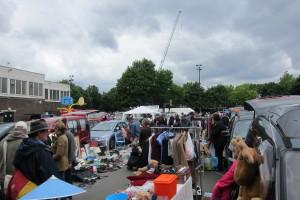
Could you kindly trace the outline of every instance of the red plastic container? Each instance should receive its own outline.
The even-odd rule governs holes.
[[[162,174],[154,180],[154,191],[157,196],[167,196],[169,200],[170,199],[176,194],[177,188],[177,176],[173,174]]]

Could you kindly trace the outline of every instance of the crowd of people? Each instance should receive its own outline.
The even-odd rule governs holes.
[[[52,134],[56,137],[49,138],[49,128],[46,122],[42,120],[31,121],[29,129],[26,122],[20,121],[16,123],[14,129],[10,131],[8,135],[1,141],[0,146],[0,158],[0,177],[3,199],[17,199],[19,198],[47,180],[53,175],[61,179],[71,183],[72,181],[71,174],[72,166],[76,165],[75,148],[75,142],[73,134],[68,131],[65,120],[57,120]],[[67,199],[72,199],[72,197],[68,197]]]
[[[132,116],[128,116],[127,121],[128,119],[129,126],[128,130],[124,131],[124,135],[128,144],[134,141],[138,141],[138,144],[142,147],[144,146],[144,142],[150,137],[152,133],[150,127],[154,128],[155,127],[197,127],[200,129],[196,129],[197,134],[201,136],[204,131],[206,135],[204,139],[207,139],[209,143],[215,150],[215,154],[218,159],[218,171],[224,171],[223,152],[226,144],[229,142],[227,137],[229,126],[230,113],[225,113],[217,112],[212,114],[208,113],[200,113],[199,109],[195,108],[195,112],[192,112],[186,115],[182,113],[180,117],[178,114],[172,115],[167,118],[164,114],[160,115],[153,119],[151,115],[144,115],[143,118],[134,120]]]

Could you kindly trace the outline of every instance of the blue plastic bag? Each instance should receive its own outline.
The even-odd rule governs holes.
[[[218,166],[218,158],[215,156],[211,156],[211,162],[212,170],[217,170]]]

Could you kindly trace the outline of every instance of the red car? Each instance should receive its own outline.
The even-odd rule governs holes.
[[[55,124],[56,120],[66,118],[67,120],[67,125],[69,130],[76,136],[78,135],[79,136],[80,144],[86,144],[90,142],[90,127],[87,118],[84,116],[60,116],[62,117],[58,117],[44,118],[48,125],[50,130],[55,128]]]
[[[75,110],[75,111],[63,114],[60,116],[79,116],[86,117],[88,121],[91,128],[98,124],[99,122],[103,121],[103,117],[104,117],[106,113],[102,112],[99,112],[99,110]]]

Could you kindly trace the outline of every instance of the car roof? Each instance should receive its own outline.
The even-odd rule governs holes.
[[[11,122],[13,123],[0,123],[0,140],[6,136],[6,133],[13,128],[15,123]]]
[[[288,96],[279,96],[263,98],[259,98],[246,101],[244,104],[245,109],[247,110],[251,110],[255,111],[255,115],[261,115],[261,114],[281,105],[287,105],[300,104],[300,95],[290,95]]]
[[[98,110],[79,110],[71,112],[67,113],[61,115],[64,116],[80,115],[87,115],[92,113],[96,113],[100,111]]]
[[[114,122],[116,123],[123,122],[128,123],[126,121],[122,120],[111,120],[107,121],[103,121],[99,123],[103,123]]]

